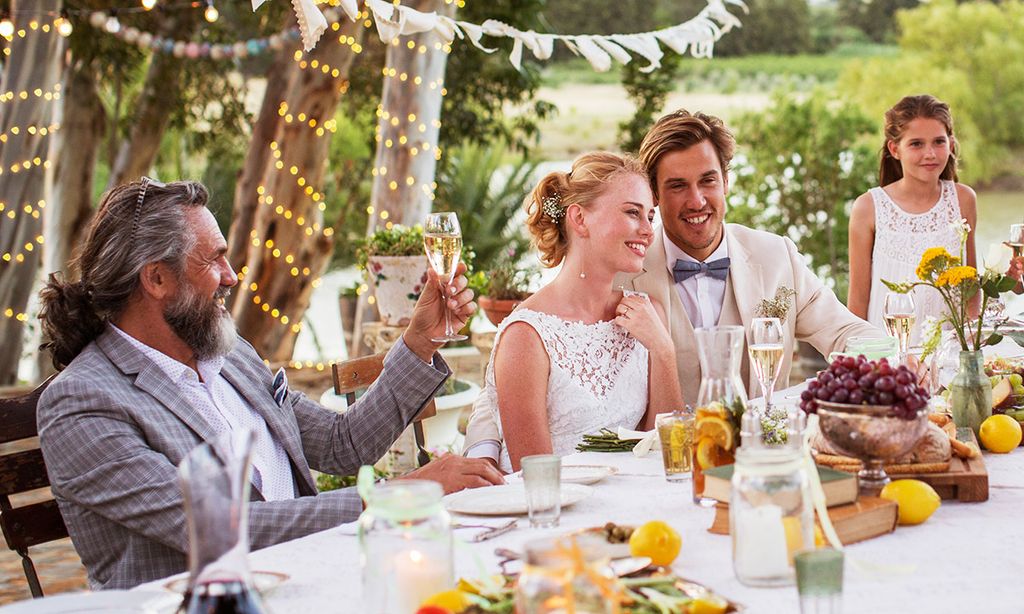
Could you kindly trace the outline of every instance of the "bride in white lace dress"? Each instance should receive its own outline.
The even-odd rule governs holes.
[[[962,257],[959,224],[963,218],[971,228],[964,248],[967,266],[976,266],[975,231],[977,213],[975,192],[968,186],[957,183],[957,148],[949,106],[929,95],[906,96],[885,114],[886,140],[881,152],[880,185],[859,197],[853,205],[849,226],[850,275],[848,305],[851,312],[882,328],[886,290],[881,279],[897,282],[917,280],[916,268],[925,249],[942,246],[952,255]],[[919,287],[914,290],[916,319],[910,340],[912,346],[920,343],[921,327],[927,316],[941,317],[945,306],[938,292],[931,288]]]
[[[502,438],[499,467],[506,471],[518,470],[522,456],[545,453],[571,454],[584,435],[605,428],[652,428],[654,413],[672,410],[683,405],[675,364],[675,354],[662,309],[642,294],[624,295],[612,287],[616,272],[641,272],[646,250],[652,240],[653,196],[643,167],[634,159],[597,151],[576,159],[570,173],[552,172],[541,180],[527,201],[528,226],[545,266],[563,265],[557,277],[521,305],[499,327],[483,391],[473,411],[492,412]]]

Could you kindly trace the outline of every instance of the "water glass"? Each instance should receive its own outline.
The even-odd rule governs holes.
[[[557,455],[547,454],[522,457],[521,463],[527,504],[531,526],[537,528],[548,528],[558,526],[560,515],[561,458]]]
[[[829,548],[803,551],[795,554],[795,563],[801,614],[841,614],[842,606],[843,562],[843,552]]]

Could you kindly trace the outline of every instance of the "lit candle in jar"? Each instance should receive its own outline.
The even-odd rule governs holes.
[[[424,600],[436,593],[450,588],[451,580],[448,566],[432,560],[419,550],[407,550],[398,553],[395,558],[394,563],[398,611],[403,613],[416,611]]]
[[[789,563],[787,542],[781,507],[774,505],[762,505],[757,507],[737,510],[735,526],[736,536],[735,550],[734,554],[737,571],[748,577],[768,578],[785,576],[792,572]]]

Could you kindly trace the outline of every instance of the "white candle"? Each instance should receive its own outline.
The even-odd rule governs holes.
[[[738,509],[736,516],[735,537],[736,541],[735,552],[737,571],[747,577],[767,578],[784,576],[790,573],[787,545],[781,507],[773,505],[763,505],[758,507]]]
[[[439,561],[433,560],[419,550],[414,549],[403,551],[397,554],[394,560],[398,612],[405,613],[411,613],[416,611],[424,600],[436,593],[451,588],[451,580],[449,570],[450,566]]]

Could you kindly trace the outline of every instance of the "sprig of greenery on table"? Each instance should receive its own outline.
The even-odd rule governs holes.
[[[589,434],[583,436],[583,441],[575,447],[579,451],[612,452],[616,452],[631,451],[636,444],[638,440],[626,440],[620,439],[616,433],[606,428],[602,428],[598,434]]]
[[[677,579],[674,575],[656,576],[633,578],[620,578],[619,581],[628,599],[627,603],[623,604],[620,611],[624,614],[686,614],[693,599],[674,585]],[[506,577],[506,583],[500,590],[480,595],[472,595],[473,603],[459,614],[512,614],[515,610],[514,596],[515,582],[511,577]]]

